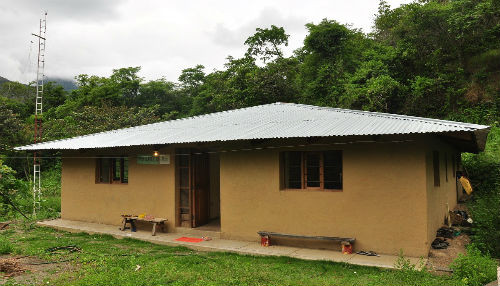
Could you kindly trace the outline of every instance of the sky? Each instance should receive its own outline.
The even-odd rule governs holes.
[[[318,23],[325,18],[351,25],[368,33],[372,30],[374,16],[377,12],[379,0],[266,0],[241,1],[229,0],[186,0],[182,1],[154,0],[17,0],[1,0],[0,5],[0,76],[24,83],[34,81],[38,43],[32,33],[38,33],[39,18],[47,11],[47,32],[45,73],[48,77],[71,79],[80,74],[109,76],[114,68],[141,66],[140,76],[147,80],[165,78],[171,81],[176,81],[182,70],[200,64],[204,65],[206,73],[223,68],[227,56],[240,57],[247,50],[243,42],[255,32],[255,28],[265,28],[274,25],[284,28],[290,36],[285,55],[302,46],[304,38],[307,34],[305,23]],[[387,0],[392,8],[411,2],[410,0]]]

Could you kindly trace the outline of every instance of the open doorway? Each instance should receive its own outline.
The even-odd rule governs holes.
[[[199,228],[201,230],[220,231],[220,218],[219,155],[215,154],[193,149],[179,149],[176,153],[176,176],[177,180],[176,185],[178,201],[177,206],[178,221],[177,225],[183,227]]]
[[[211,153],[208,158],[209,162],[209,191],[209,205],[208,222],[197,227],[201,230],[214,231],[220,231],[221,226],[220,221],[220,171],[219,154]]]

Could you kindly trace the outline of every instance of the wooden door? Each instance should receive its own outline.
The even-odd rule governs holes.
[[[201,154],[196,154],[192,155],[192,172],[193,176],[192,185],[192,208],[193,214],[192,227],[196,227],[200,226],[209,222],[209,218],[210,212],[209,213],[210,199],[210,183],[209,160],[209,155],[205,153]]]
[[[192,227],[192,210],[191,206],[192,196],[191,192],[192,186],[192,163],[191,156],[188,150],[179,149],[176,153],[176,163],[177,183],[176,183],[178,194],[178,210],[177,208],[179,226],[184,227]]]

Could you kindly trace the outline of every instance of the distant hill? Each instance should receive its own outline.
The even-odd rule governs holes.
[[[9,80],[5,78],[0,76],[0,84],[4,83],[5,82],[9,82]]]
[[[74,90],[78,88],[75,81],[70,79],[61,78],[53,77],[48,77],[44,80],[47,82],[54,82],[62,86],[66,91],[70,91]]]
[[[61,78],[53,77],[47,77],[45,80],[45,82],[54,82],[59,85],[60,85],[67,91],[71,91],[78,88],[75,81],[70,79]],[[0,85],[7,82],[9,82],[11,81],[1,76],[0,77]]]

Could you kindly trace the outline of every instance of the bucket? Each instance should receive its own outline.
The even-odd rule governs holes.
[[[265,235],[261,237],[261,246],[267,247],[270,246],[270,240],[269,236]]]
[[[342,246],[342,254],[352,254],[352,245],[349,243],[343,243]]]

